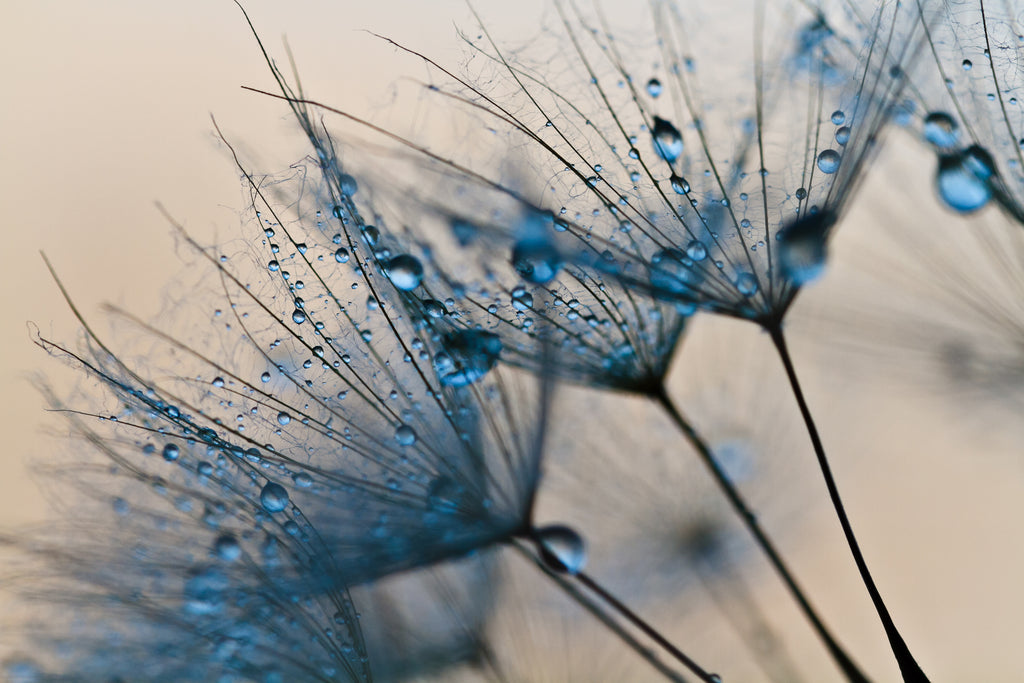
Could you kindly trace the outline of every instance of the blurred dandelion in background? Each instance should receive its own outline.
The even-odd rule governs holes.
[[[946,511],[936,506],[939,465],[902,477],[908,466],[873,454],[925,445],[876,428],[888,376],[853,392],[801,367],[810,394],[825,396],[813,419],[782,326],[883,324],[896,345],[901,322],[927,320],[902,345],[944,359],[951,387],[984,386],[1002,410],[1014,393],[1017,275],[1015,232],[934,238],[935,254],[881,247],[904,281],[881,285],[885,306],[857,305],[865,286],[831,277],[836,225],[852,212],[891,117],[928,142],[938,155],[935,190],[951,209],[969,214],[994,199],[1008,216],[995,232],[1020,220],[1014,180],[1017,32],[1013,7],[965,3],[768,2],[709,7],[657,2],[644,9],[556,1],[529,27],[503,23],[484,9],[461,22],[461,56],[430,48],[380,21],[348,61],[306,63],[312,47],[289,32],[288,68],[262,36],[245,36],[245,20],[277,30],[256,6],[232,15],[247,60],[270,68],[246,82],[244,113],[286,111],[290,138],[285,171],[271,137],[243,136],[217,111],[217,151],[243,176],[244,202],[239,236],[195,237],[189,213],[172,194],[148,224],[170,223],[186,273],[169,282],[161,315],[151,323],[119,306],[107,307],[108,333],[78,304],[77,281],[53,250],[57,281],[84,331],[76,343],[40,324],[31,338],[82,375],[76,389],[36,380],[75,445],[38,468],[55,506],[53,522],[1,533],[12,638],[0,645],[7,677],[14,681],[617,680],[680,679],[686,666],[702,680],[864,680],[896,676],[807,461],[801,429],[809,433],[835,508],[905,680],[924,680],[867,571],[867,555],[929,673],[997,677],[1012,670],[1012,630],[986,640],[984,664],[964,654],[965,624],[1001,614],[981,596],[1013,583],[964,579],[956,586],[913,580],[943,558],[992,537],[946,528],[938,541],[923,536]],[[818,431],[819,420],[866,531],[864,554],[855,541]],[[966,590],[961,620],[935,619],[916,585]],[[380,56],[419,78],[376,82],[354,65]],[[387,102],[365,108],[323,86],[364,81]],[[693,463],[679,453],[673,429],[701,456]],[[945,76],[962,51],[964,81]],[[918,286],[937,270],[949,275],[935,288]],[[1012,531],[1012,515],[994,512],[998,527]],[[785,398],[787,379],[798,400],[799,417]],[[969,243],[948,266],[949,243]],[[1021,559],[1007,551],[1007,576]],[[909,228],[895,241],[915,244]]]

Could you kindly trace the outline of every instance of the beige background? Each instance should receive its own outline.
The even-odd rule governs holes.
[[[0,287],[0,429],[3,433],[0,522],[17,524],[42,514],[40,499],[25,473],[28,464],[62,447],[46,430],[61,433],[61,421],[46,416],[32,377],[43,375],[59,387],[72,387],[73,376],[33,345],[29,321],[57,340],[75,342],[78,328],[36,252],[45,250],[86,316],[102,322],[98,304],[110,300],[147,318],[165,301],[161,288],[180,265],[168,226],[153,204],[159,200],[194,233],[210,242],[237,229],[243,198],[236,172],[214,138],[209,117],[213,112],[228,135],[272,170],[304,153],[280,104],[241,90],[239,85],[272,86],[264,64],[236,6],[224,0],[64,2],[6,2],[0,12],[0,55],[6,70],[0,112],[0,202],[4,259]],[[975,420],[967,406],[946,402],[924,383],[850,383],[848,373],[810,373],[810,392],[822,415],[824,433],[866,553],[894,613],[928,672],[945,681],[1019,681],[1024,561],[1019,416]],[[285,2],[252,0],[245,5],[270,48],[283,57],[279,36],[287,35],[307,87],[317,98],[372,115],[386,112],[397,75],[423,76],[423,67],[358,30],[377,30],[455,65],[461,52],[454,25],[472,26],[461,2],[396,2]],[[894,680],[884,645],[819,490],[806,500],[790,501],[782,518],[801,521],[783,543],[810,589],[859,658],[881,680]],[[869,377],[872,363],[862,350],[852,360],[815,329],[813,313],[840,286],[829,282],[810,292],[794,319],[797,349],[808,365],[850,368]],[[766,609],[784,630],[800,634],[791,649],[813,680],[829,679],[831,670],[765,570],[755,573],[768,588]],[[480,9],[509,33],[520,21],[528,32],[537,11],[517,3]],[[880,169],[863,193],[877,200],[895,185]],[[880,217],[865,206],[853,214],[843,230],[853,233],[858,222],[876,227]],[[916,196],[928,196],[930,159],[921,156],[922,176],[908,181]],[[930,204],[913,213],[920,221],[948,219]],[[843,234],[835,253],[854,248]],[[898,157],[917,153],[901,146]],[[800,455],[813,469],[810,451]]]

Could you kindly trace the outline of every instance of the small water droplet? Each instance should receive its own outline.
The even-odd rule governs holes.
[[[274,482],[268,482],[262,489],[260,495],[260,502],[264,509],[268,512],[274,513],[282,511],[289,505],[289,492],[282,486]]]
[[[169,443],[164,446],[162,453],[163,457],[166,461],[171,462],[176,461],[180,455],[180,448],[175,444]]]
[[[223,377],[217,377],[213,379],[211,385],[217,388],[223,388],[225,385],[225,381]]]
[[[661,94],[663,90],[663,84],[656,78],[651,78],[646,85],[647,93],[653,98],[658,98]]]
[[[407,425],[403,424],[396,429],[395,436],[396,441],[402,446],[411,446],[415,444],[417,440],[417,435],[413,428]]]
[[[739,292],[745,296],[753,296],[758,290],[758,280],[752,273],[740,273],[737,278],[736,285]]]
[[[553,525],[534,530],[534,536],[542,561],[553,571],[574,575],[580,572],[586,564],[587,555],[585,542],[577,532],[569,527],[562,525]]]
[[[689,258],[696,262],[703,261],[707,256],[707,250],[705,244],[699,240],[692,240],[687,246],[686,253]]]
[[[343,247],[338,249],[334,252],[335,260],[339,263],[348,263],[350,256],[348,250]]]
[[[962,62],[962,67],[964,71],[970,71],[973,67],[973,63],[968,59],[964,59]]]
[[[848,143],[851,135],[851,128],[847,126],[843,126],[836,130],[835,139],[838,144],[844,146]]]
[[[924,119],[924,136],[927,141],[936,147],[942,149],[949,149],[955,147],[959,140],[959,127],[955,120],[948,114],[944,112],[932,112]]]
[[[970,213],[983,207],[992,197],[991,179],[995,173],[994,162],[986,150],[976,145],[960,153],[940,157],[936,182],[940,196],[950,208],[963,213]]]
[[[673,173],[670,179],[671,187],[677,194],[684,195],[689,194],[691,190],[691,186],[686,179]]]
[[[236,537],[231,534],[223,534],[217,538],[214,544],[214,553],[221,559],[228,562],[232,562],[238,559],[241,555],[241,547]]]
[[[516,271],[526,280],[538,284],[544,284],[554,279],[562,265],[562,259],[555,247],[549,241],[542,239],[523,239],[516,243],[512,255],[512,264]]]
[[[284,412],[279,412],[277,416],[277,421],[281,426],[285,426],[290,423],[292,418],[288,413]]]
[[[839,110],[835,110],[831,115],[831,119],[832,123],[838,126],[843,125],[846,119],[844,111]]]
[[[342,193],[349,196],[354,195],[358,190],[358,184],[356,179],[351,175],[344,173],[342,173],[339,178],[339,183]]]

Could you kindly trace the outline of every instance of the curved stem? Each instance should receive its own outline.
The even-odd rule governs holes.
[[[731,505],[779,575],[802,611],[822,641],[837,666],[851,683],[868,683],[868,679],[831,633],[807,597],[770,539],[761,527],[756,517],[736,487],[715,457],[710,447],[678,408],[663,386],[654,396],[687,440],[697,452]]]
[[[834,508],[862,579],[884,628],[904,681],[916,683],[927,683],[928,679],[917,663],[895,625],[872,578],[846,513],[819,434],[801,387],[780,324],[766,327],[777,350],[784,367],[809,435]]]

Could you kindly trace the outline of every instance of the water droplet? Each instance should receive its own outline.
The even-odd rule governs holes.
[[[279,412],[277,416],[277,420],[280,425],[284,426],[288,425],[291,421],[291,417],[288,413],[284,412]]]
[[[335,260],[339,263],[348,263],[350,256],[348,250],[343,247],[336,250],[334,254]]]
[[[216,539],[214,546],[214,552],[219,558],[228,562],[232,562],[238,559],[241,555],[241,548],[236,537],[231,534],[223,534]]]
[[[422,281],[424,272],[423,266],[417,258],[406,253],[393,258],[385,264],[385,270],[387,275],[397,289],[409,292],[419,286]]]
[[[180,452],[180,448],[175,444],[169,443],[164,446],[162,453],[163,457],[166,461],[171,462],[175,461],[179,458]]]
[[[289,505],[289,492],[282,486],[274,482],[268,482],[262,489],[260,495],[260,500],[261,504],[266,511],[272,513],[283,511]]]
[[[795,195],[797,199],[801,201],[807,197],[807,191],[804,187],[800,187],[795,191]]]
[[[705,244],[699,240],[692,240],[687,246],[686,253],[689,258],[696,262],[703,261],[707,256],[707,250]]]
[[[654,127],[652,132],[655,152],[660,157],[670,163],[675,162],[683,152],[683,141],[679,130],[670,122],[655,116],[654,121]]]
[[[970,60],[966,59],[964,59],[962,63],[962,67],[964,71],[969,71],[973,68],[973,64]]]
[[[354,195],[358,190],[358,184],[356,179],[352,175],[341,173],[339,179],[339,183],[342,193],[349,196]]]
[[[368,246],[373,247],[378,243],[380,236],[379,230],[374,226],[370,225],[362,226],[361,232],[364,240]]]
[[[446,475],[440,475],[432,480],[427,491],[427,502],[429,509],[436,512],[450,514],[457,512],[463,505],[464,489],[450,477]]]
[[[534,530],[534,539],[537,544],[541,559],[551,570],[562,573],[575,574],[579,573],[585,565],[587,559],[585,542],[575,530],[563,525],[553,525]]]
[[[212,386],[219,388],[223,388],[225,385],[225,381],[223,377],[215,377],[212,382]]]
[[[835,139],[838,144],[844,146],[848,143],[851,135],[851,128],[847,126],[842,126],[836,131],[835,135]]]
[[[695,275],[688,266],[689,261],[685,254],[674,248],[668,248],[655,253],[651,260],[650,283],[655,291],[673,294],[679,294],[689,291],[689,285]]]
[[[841,159],[839,153],[831,149],[826,149],[819,154],[817,160],[818,167],[823,173],[832,174],[838,170]]]
[[[840,126],[844,124],[846,119],[845,114],[842,110],[835,110],[831,115],[831,120],[834,125]]]
[[[513,308],[518,311],[525,311],[531,309],[533,306],[533,295],[521,288],[518,288],[512,292],[512,298],[511,300]]]
[[[191,614],[201,616],[216,614],[221,611],[224,599],[224,593],[228,590],[230,583],[227,575],[219,569],[212,567],[198,567],[189,571],[183,590],[185,611]]]
[[[784,227],[778,234],[780,264],[784,277],[799,286],[817,279],[824,272],[826,260],[826,239],[828,232],[834,221],[834,215],[828,211],[820,211],[804,217]]]
[[[686,179],[673,173],[670,180],[672,189],[678,194],[683,195],[689,194],[691,190],[691,186]]]
[[[523,239],[516,243],[512,255],[512,263],[516,271],[526,280],[538,284],[544,284],[554,279],[562,265],[562,259],[552,243],[543,239]]]
[[[396,441],[402,446],[411,446],[416,443],[417,437],[416,432],[409,425],[402,424],[396,429],[395,436]]]
[[[940,157],[937,178],[937,185],[940,196],[949,207],[959,212],[968,213],[982,208],[992,197],[991,179],[995,172],[994,162],[986,150],[976,145],[960,153]]]
[[[292,314],[292,318],[293,322],[297,324],[303,324],[306,320],[306,315],[303,311],[299,309],[295,309]]]
[[[309,474],[305,472],[301,472],[293,474],[292,478],[295,484],[300,488],[308,488],[312,486],[313,480]]]
[[[758,290],[758,280],[752,273],[742,273],[737,276],[736,284],[738,291],[745,296],[753,296]]]
[[[924,138],[931,144],[941,149],[947,149],[955,147],[959,140],[959,128],[955,120],[948,114],[944,112],[932,112],[924,119]]]
[[[663,90],[663,84],[656,78],[651,78],[647,83],[646,88],[648,93],[652,98],[656,98],[660,96]]]
[[[443,339],[443,351],[437,353],[434,359],[434,365],[442,384],[456,387],[465,386],[479,380],[496,364],[502,349],[501,339],[495,334],[480,330],[459,330],[446,335]]]
[[[443,303],[433,299],[424,299],[422,301],[425,311],[430,318],[440,318],[446,315],[447,311]]]

